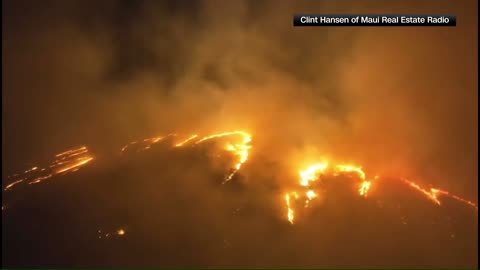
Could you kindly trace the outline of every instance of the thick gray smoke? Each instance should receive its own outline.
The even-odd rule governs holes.
[[[424,0],[388,1],[276,1],[272,0],[216,1],[40,1],[3,0],[2,70],[3,176],[76,145],[88,145],[92,152],[102,157],[117,154],[122,146],[130,141],[172,132],[189,134],[241,129],[251,132],[254,138],[248,182],[263,185],[263,177],[289,186],[299,167],[323,157],[363,165],[367,174],[380,173],[410,176],[427,185],[431,184],[476,201],[478,181],[477,26],[477,1]],[[295,266],[316,265],[319,252],[328,261],[334,253],[330,245],[342,240],[335,234],[319,234],[327,225],[324,219],[300,229],[298,233],[282,234],[282,228],[272,228],[265,215],[276,202],[269,202],[264,212],[254,214],[242,228],[235,227],[230,218],[225,219],[218,213],[229,211],[225,195],[205,184],[209,174],[191,164],[167,165],[168,157],[150,164],[164,173],[160,176],[137,170],[129,176],[113,174],[105,178],[124,185],[129,198],[104,197],[114,202],[136,201],[146,206],[151,200],[167,214],[188,212],[183,224],[198,224],[189,228],[189,234],[180,237],[207,242],[203,229],[208,228],[221,239],[224,228],[237,232],[237,242],[248,248],[251,234],[270,237],[251,251],[259,255],[276,246],[270,256],[282,266],[281,258]],[[451,13],[457,15],[457,28],[293,28],[292,17],[296,13]],[[132,221],[161,229],[165,216],[144,216],[131,204]],[[287,247],[308,243],[314,234],[319,243],[326,243],[321,250],[304,248],[302,256],[299,249]],[[206,264],[226,260],[213,250],[216,244],[204,248]],[[151,178],[153,182],[145,189],[130,184],[141,178]],[[176,189],[164,190],[166,179],[176,179],[179,183]],[[332,221],[331,230],[350,231],[350,223],[339,226]],[[164,232],[159,238],[177,244],[176,236]],[[102,197],[104,193],[93,189],[80,196]],[[177,209],[172,198],[191,202]],[[421,261],[424,257],[417,250],[410,255]],[[233,262],[250,263],[242,254]],[[249,195],[251,199],[261,201],[263,193]],[[349,214],[330,213],[332,218],[342,214],[349,221]],[[255,167],[253,161],[262,161],[265,166]],[[280,209],[275,209],[271,215],[277,217]],[[181,227],[172,223],[168,229]],[[233,195],[230,200],[242,200]]]
[[[400,173],[428,179],[429,183],[449,188],[472,197],[477,197],[477,60],[476,2],[426,1],[402,1],[394,4],[375,1],[294,1],[238,1],[234,4],[215,1],[122,1],[107,1],[94,5],[80,1],[37,4],[28,1],[6,1],[3,5],[3,77],[4,163],[7,170],[38,159],[41,152],[46,156],[76,144],[89,144],[99,149],[113,151],[126,141],[172,131],[187,132],[248,129],[256,136],[257,150],[272,152],[272,156],[289,156],[299,160],[324,155],[361,164],[383,172]],[[350,12],[451,13],[458,15],[458,26],[454,28],[292,28],[291,17],[295,12],[342,13]],[[285,164],[296,166],[295,161],[284,159]]]

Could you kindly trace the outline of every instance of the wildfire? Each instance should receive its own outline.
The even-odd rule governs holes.
[[[358,180],[358,194],[366,198],[371,188],[382,177],[374,176],[375,182],[367,178],[366,174],[362,167],[349,164],[332,164],[328,160],[323,162],[315,163],[299,171],[298,189],[284,193],[284,199],[287,210],[286,219],[293,225],[295,218],[295,210],[292,201],[301,199],[305,201],[304,207],[308,207],[310,202],[319,196],[312,183],[316,181],[321,181],[324,176],[337,176],[344,175]],[[55,155],[55,159],[49,166],[43,167],[35,166],[20,173],[15,174],[9,177],[10,182],[3,190],[8,191],[22,183],[36,184],[57,175],[75,172],[90,162],[94,159],[85,145],[79,148],[69,150]],[[248,159],[250,154],[252,137],[249,133],[242,131],[231,131],[208,135],[198,139],[199,135],[194,134],[171,146],[177,148],[198,145],[210,140],[227,138],[223,149],[233,155],[236,160],[232,167],[232,171],[226,176],[223,183],[230,181]],[[478,206],[474,202],[467,200],[443,190],[433,188],[427,189],[423,188],[418,184],[405,178],[396,178],[437,205],[441,205],[441,197],[446,196],[478,210]],[[132,148],[138,152],[150,149],[152,145],[160,142],[169,136],[176,136],[174,133],[166,136],[161,136],[130,142],[121,149],[122,153]],[[99,238],[107,238],[113,235],[122,236],[127,232],[123,229],[104,233],[99,232]]]
[[[194,139],[198,137],[198,136],[199,135],[195,134],[191,136],[181,142],[178,143],[174,146],[177,147],[181,147],[186,144],[193,140]]]
[[[360,166],[340,164],[333,166],[333,171],[329,171],[329,162],[324,162],[322,163],[316,163],[307,167],[306,169],[299,171],[300,178],[298,184],[299,186],[308,188],[304,195],[305,203],[305,207],[309,206],[310,201],[318,196],[316,192],[311,187],[311,183],[316,181],[321,180],[322,176],[330,174],[334,176],[338,176],[342,174],[355,174],[360,182],[358,192],[360,196],[366,197],[372,185],[372,181],[367,179],[366,174]],[[440,196],[446,196],[458,201],[478,210],[478,206],[471,201],[467,200],[443,190],[433,188],[425,189],[418,184],[405,178],[396,178],[422,194],[429,200],[438,205],[441,205]],[[285,200],[287,211],[287,220],[293,224],[295,212],[291,205],[291,194],[295,194],[295,199],[299,199],[298,192],[288,192],[285,196]],[[381,177],[375,175],[374,179],[378,181]]]
[[[401,178],[402,181],[407,184],[412,188],[421,193],[427,198],[431,200],[433,202],[439,205],[441,204],[440,200],[438,199],[438,195],[440,192],[443,193],[445,192],[437,189],[432,188],[429,190],[428,191],[422,188],[417,184],[411,181],[404,178]]]
[[[234,131],[230,132],[226,132],[217,134],[210,135],[203,138],[195,143],[198,144],[208,140],[224,137],[226,136],[239,135],[243,137],[242,141],[239,143],[226,143],[225,150],[231,153],[238,158],[238,162],[234,166],[233,171],[229,174],[228,174],[223,183],[230,181],[233,177],[240,169],[242,165],[246,162],[249,156],[249,151],[252,147],[250,144],[251,140],[251,136],[249,133],[242,131]]]
[[[137,151],[138,152],[145,150],[147,150],[151,148],[151,146],[161,141],[167,137],[172,135],[174,134],[171,134],[167,136],[161,136],[149,138],[147,138],[141,141],[135,141],[131,142],[126,145],[122,147],[121,152],[125,152],[131,148],[131,147],[138,146]]]
[[[64,152],[57,154],[56,157],[59,158],[64,159],[64,158],[73,156],[84,153],[88,152],[87,147],[83,146],[82,147],[75,149],[68,150]],[[35,167],[31,169],[35,169],[38,167]]]
[[[67,166],[60,169],[55,172],[55,174],[63,173],[68,171],[72,171],[81,166],[93,160],[93,157],[82,157],[73,162],[73,164]]]
[[[6,191],[11,189],[16,185],[21,183],[25,180],[24,179],[21,179],[17,180],[7,185],[4,189]]]
[[[291,196],[292,196],[296,199],[298,199],[299,196],[298,195],[296,192],[290,192],[285,195],[285,200],[287,207],[287,218],[290,223],[293,224],[294,220],[294,212],[291,206]]]
[[[447,191],[442,190],[433,188],[431,188],[427,190],[421,187],[417,184],[407,179],[403,178],[401,178],[402,181],[415,190],[419,192],[425,196],[427,198],[433,202],[438,205],[441,205],[440,197],[445,196],[453,199],[465,204],[478,210],[478,206],[474,203],[471,201],[462,198],[456,195],[452,194],[451,194]]]
[[[343,173],[355,173],[363,180],[365,180],[365,174],[361,167],[359,167],[351,165],[338,165],[334,168],[336,169],[336,174]]]
[[[341,173],[354,173],[358,175],[358,177],[363,181],[360,183],[359,190],[359,194],[366,197],[370,188],[372,182],[366,179],[366,175],[362,168],[357,166],[351,165],[337,165],[336,168],[336,175],[340,174]]]
[[[473,202],[462,198],[456,195],[448,194],[449,197],[465,204],[470,206],[471,207],[476,208],[474,209],[478,210],[478,206]]]
[[[89,154],[87,147],[84,146],[66,151],[55,155],[56,159],[48,166],[43,168],[36,166],[24,171],[23,173],[15,174],[7,179],[14,179],[11,183],[5,186],[4,191],[11,190],[20,183],[37,184],[56,175],[74,172],[93,160],[93,156]]]
[[[304,170],[299,172],[301,180],[300,181],[300,185],[305,187],[309,186],[310,182],[316,181],[321,173],[323,173],[328,167],[328,163],[317,163],[319,164],[315,164],[308,167]]]
[[[318,196],[316,192],[312,190],[308,190],[305,195],[306,195],[305,206],[306,207],[308,207],[310,201],[314,199]]]
[[[312,199],[317,197],[317,194],[312,190],[308,190],[306,193],[307,198],[310,200],[312,200]]]
[[[360,186],[359,191],[360,195],[364,196],[366,197],[370,188],[371,184],[371,182],[369,181],[363,181]]]
[[[121,237],[125,235],[126,233],[125,229],[121,228],[114,231],[106,231],[98,230],[97,232],[99,240],[100,239],[108,239],[114,237]]]
[[[194,145],[197,145],[210,140],[233,136],[242,136],[242,141],[234,143],[229,142],[224,146],[224,150],[228,151],[234,155],[238,161],[234,164],[231,172],[224,179],[223,183],[225,183],[232,179],[235,174],[239,171],[242,166],[247,160],[249,156],[249,151],[252,146],[250,145],[251,139],[251,135],[244,131],[230,131],[211,135],[205,136],[195,142]],[[135,145],[138,152],[150,149],[152,145],[161,141],[165,138],[169,136],[173,136],[176,134],[170,134],[170,135],[151,138],[145,139],[142,141],[134,141],[129,143],[122,148],[120,152],[126,152]],[[180,142],[179,142],[172,146],[175,148],[185,147],[196,139],[200,135],[194,134]]]

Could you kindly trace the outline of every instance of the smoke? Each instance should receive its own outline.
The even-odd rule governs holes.
[[[393,31],[386,29],[367,29],[357,38],[352,59],[344,65],[340,80],[342,93],[349,96],[347,101],[351,110],[348,117],[351,131],[347,136],[353,136],[355,143],[352,149],[345,149],[361,154],[367,153],[366,159],[385,170],[393,170],[418,175],[436,186],[445,186],[476,198],[475,189],[469,190],[468,186],[477,187],[477,145],[478,128],[477,119],[477,92],[478,82],[474,74],[478,71],[476,57],[477,35],[475,26],[476,16],[470,6],[454,7],[445,2],[439,2],[435,9],[426,3],[408,12],[432,12],[457,14],[462,23],[456,28],[451,30],[434,28],[430,29],[397,29]]]
[[[128,141],[174,132],[190,134],[242,129],[254,135],[252,159],[265,161],[266,166],[254,170],[248,181],[255,183],[254,176],[271,178],[286,184],[301,166],[324,157],[364,165],[367,173],[386,173],[407,175],[472,199],[477,199],[477,135],[477,1],[406,1],[382,3],[377,1],[208,1],[104,1],[100,4],[81,1],[44,1],[40,4],[17,0],[3,2],[3,93],[3,124],[2,159],[6,174],[75,145],[87,145],[95,153],[116,153]],[[458,18],[456,28],[292,28],[292,14],[306,13],[454,13]],[[205,212],[213,212],[216,205],[221,205],[224,198],[207,188],[186,184],[181,189],[189,194],[212,194],[212,200],[205,202]],[[267,223],[257,222],[249,228],[258,232],[269,230]],[[281,173],[273,173],[266,168],[282,167]],[[191,175],[199,175],[196,168]]]
[[[28,158],[73,144],[110,145],[112,150],[128,139],[173,131],[210,131],[242,128],[251,130],[261,142],[258,147],[281,156],[303,156],[312,152],[364,163],[384,171],[399,172],[432,178],[432,184],[445,185],[475,197],[477,155],[476,150],[476,37],[474,8],[443,1],[402,2],[388,7],[374,1],[358,3],[298,2],[240,1],[234,5],[208,1],[180,2],[146,2],[132,3],[109,1],[95,7],[79,2],[60,3],[53,1],[50,6],[5,2],[4,37],[4,145],[9,156],[18,151]],[[340,12],[454,13],[460,17],[457,28],[420,28],[304,29],[291,27],[290,18],[294,12]]]

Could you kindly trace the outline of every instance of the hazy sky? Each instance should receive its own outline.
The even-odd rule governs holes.
[[[118,152],[122,145],[133,140],[173,132],[192,134],[237,129],[248,130],[254,136],[252,157],[277,164],[283,172],[295,173],[300,165],[323,157],[360,164],[370,173],[409,176],[426,185],[431,184],[476,201],[478,184],[478,105],[477,0],[332,1],[285,1],[271,0],[225,1],[190,0],[180,1],[38,1],[2,0],[3,57],[2,82],[2,146],[3,178],[12,172],[49,159],[54,154],[77,145],[88,145],[93,153],[104,157]],[[457,26],[444,28],[350,28],[292,27],[292,15],[296,13],[447,13],[457,15]],[[252,222],[250,230],[260,233],[269,231],[268,223]],[[207,212],[221,203],[222,194],[203,204]],[[183,187],[189,196],[202,196],[197,191],[207,187]],[[307,233],[319,227],[305,227],[303,233]],[[311,251],[309,257],[314,263],[315,253]],[[278,182],[287,181],[277,173]],[[191,235],[202,235],[201,228]],[[257,176],[271,173],[257,171]],[[195,215],[192,220],[205,221]]]
[[[185,132],[242,128],[250,130],[257,137],[259,148],[289,154],[318,153],[362,163],[382,171],[403,172],[429,178],[432,184],[444,186],[471,197],[477,197],[477,58],[476,1],[314,1],[240,1],[225,3],[218,1],[104,1],[94,4],[82,1],[48,1],[39,3],[28,1],[4,1],[3,6],[3,149],[5,172],[14,170],[77,144],[87,144],[99,151],[116,149],[129,140],[171,131]],[[321,13],[380,13],[453,13],[459,17],[456,28],[293,28],[291,15],[298,12]]]

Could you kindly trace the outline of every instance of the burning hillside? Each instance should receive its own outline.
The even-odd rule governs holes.
[[[91,220],[83,225],[73,225],[68,235],[74,239],[80,235],[88,234],[87,239],[116,242],[130,237],[135,239],[148,232],[151,225],[159,222],[158,218],[140,218],[145,224],[138,224],[139,220],[131,220],[129,211],[153,214],[168,205],[175,209],[176,215],[159,212],[164,222],[172,222],[183,215],[177,207],[189,199],[190,210],[202,213],[204,196],[212,196],[211,191],[205,192],[203,184],[193,183],[202,179],[221,177],[220,186],[213,187],[217,205],[208,207],[218,208],[218,214],[207,212],[203,214],[222,220],[229,216],[239,224],[228,225],[224,222],[211,226],[222,232],[215,244],[219,246],[217,252],[243,252],[244,242],[237,236],[252,230],[250,223],[270,224],[279,239],[294,232],[280,232],[290,225],[294,231],[317,226],[323,231],[322,224],[336,225],[358,227],[359,215],[364,212],[366,220],[360,221],[386,232],[403,227],[405,235],[430,234],[426,224],[437,227],[434,231],[449,242],[465,236],[464,228],[472,229],[469,224],[477,224],[478,206],[473,202],[437,188],[427,188],[402,176],[367,175],[363,168],[355,165],[322,161],[299,170],[297,179],[293,179],[290,187],[284,187],[268,179],[257,178],[252,169],[264,166],[249,158],[255,148],[253,135],[243,131],[233,131],[207,135],[196,134],[183,136],[174,134],[131,142],[119,149],[120,163],[123,157],[129,158],[111,172],[91,171],[78,176],[81,180],[64,179],[51,188],[59,192],[67,186],[67,195],[76,189],[81,193],[92,193],[94,198],[88,205],[103,208],[113,202],[112,209],[92,210],[97,214],[86,213],[85,209],[75,213],[80,220]],[[95,166],[95,159],[85,146],[58,154],[50,166],[36,166],[8,178],[10,182],[4,188],[3,214],[9,231],[7,246],[17,243],[19,236],[35,232],[39,228],[26,230],[25,224],[20,225],[22,212],[30,213],[26,205],[39,203],[40,213],[47,216],[58,211],[63,212],[63,206],[44,202],[45,196],[28,188],[29,184],[42,184],[44,192],[49,189],[46,180],[52,181],[80,173],[83,167]],[[202,188],[193,197],[190,190],[183,195],[181,189],[174,196],[161,188],[171,185],[198,185]],[[65,203],[75,208],[85,208],[85,198],[81,197],[78,201]],[[188,224],[193,231],[209,229],[205,225]],[[65,217],[58,216],[47,222],[63,223]],[[209,159],[222,161],[223,170],[213,164]],[[176,177],[193,182],[171,183]],[[142,201],[151,196],[157,197],[148,203]],[[258,183],[265,182],[270,188],[261,188]],[[48,259],[44,259],[45,265],[56,265]],[[339,237],[347,237],[348,233],[339,231]],[[120,195],[113,185],[122,186]],[[43,240],[40,246],[46,245],[51,240]],[[348,215],[343,212],[347,209],[354,210]],[[14,231],[9,224],[18,224]],[[115,183],[108,183],[116,175]],[[384,220],[382,224],[373,225],[380,220]],[[191,162],[187,167],[179,164]],[[238,232],[231,232],[231,228],[237,228]],[[334,216],[331,211],[339,211]],[[131,244],[126,244],[125,252]],[[51,233],[44,229],[43,234]],[[364,243],[367,250],[370,244]],[[94,183],[88,179],[96,179]]]
[[[2,1],[2,189],[2,266],[33,268],[73,267],[164,268],[273,268],[403,268],[476,268],[478,260],[478,102],[477,19],[478,1],[425,0],[411,1],[326,1],[241,0],[237,1],[183,0],[36,1],[14,0]],[[292,14],[453,14],[459,18],[456,27],[292,27]]]

